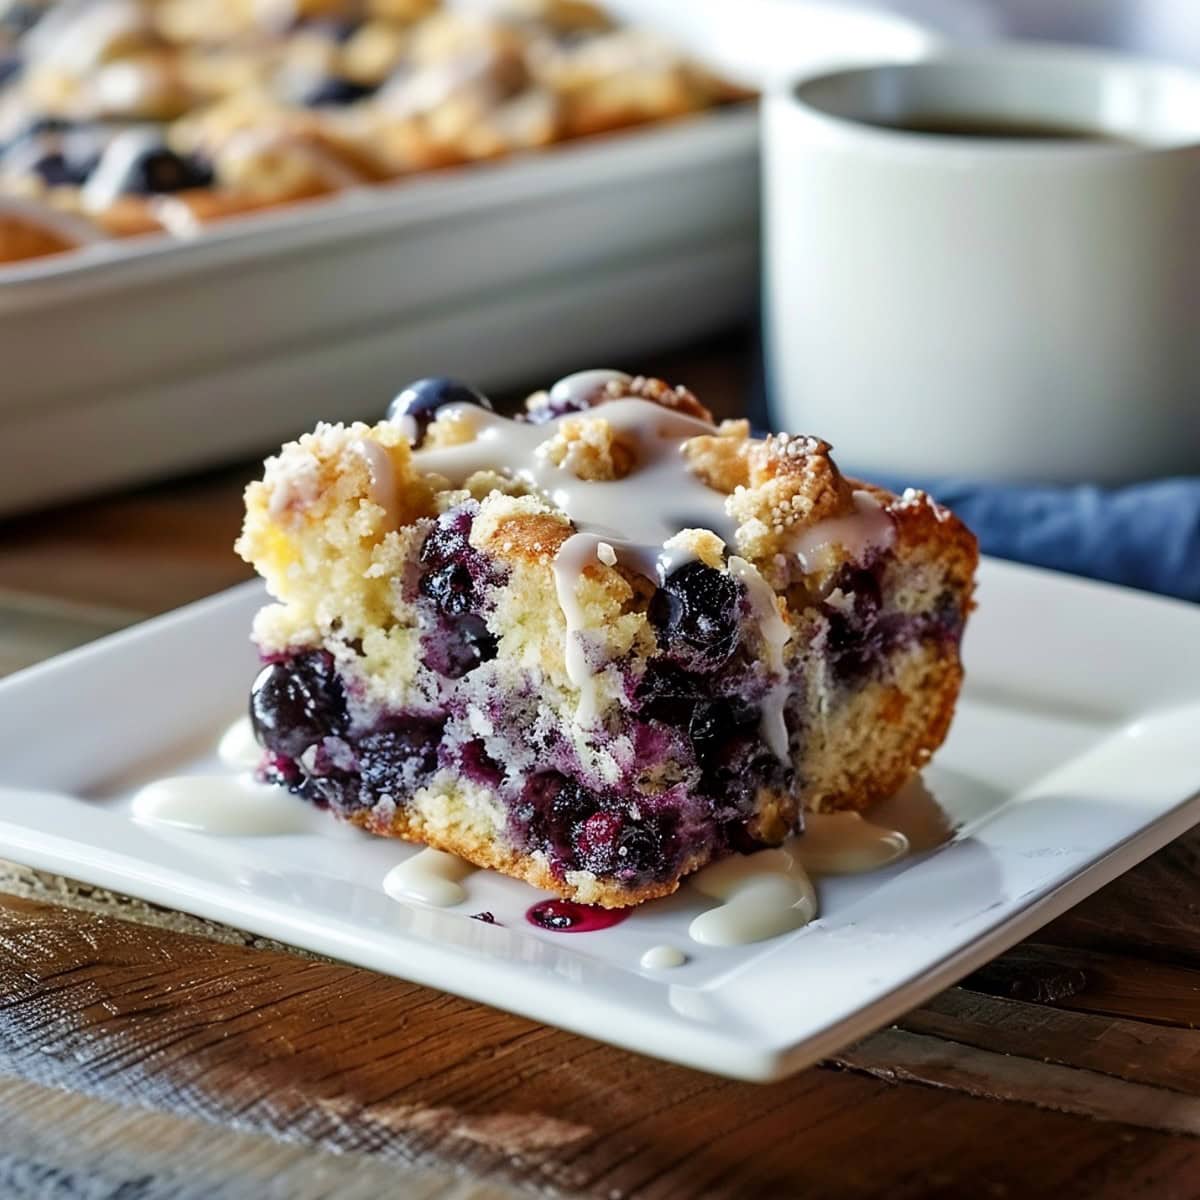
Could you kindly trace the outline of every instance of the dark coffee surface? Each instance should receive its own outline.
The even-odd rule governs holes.
[[[1130,140],[1100,129],[1000,116],[927,112],[911,114],[891,120],[874,120],[866,123],[901,132],[990,140],[1081,141],[1119,145],[1133,144]]]

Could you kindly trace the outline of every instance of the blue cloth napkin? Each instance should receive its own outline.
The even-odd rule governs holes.
[[[977,534],[984,554],[1073,573],[1200,603],[1200,478],[1175,478],[1111,489],[1088,486],[1065,487],[988,484],[952,479],[880,478],[878,471],[861,476],[899,491],[905,486],[921,487],[952,510]]]

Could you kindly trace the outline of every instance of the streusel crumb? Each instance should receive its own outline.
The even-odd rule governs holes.
[[[634,466],[636,451],[630,441],[617,434],[607,420],[601,417],[567,417],[559,422],[555,434],[539,447],[540,455],[582,480],[595,481],[611,481],[624,478]]]
[[[830,446],[818,438],[780,434],[752,443],[747,455],[748,485],[736,489],[727,501],[727,509],[739,522],[737,538],[739,552],[757,563],[786,552],[802,530],[830,517],[852,511],[852,491],[829,456]]]

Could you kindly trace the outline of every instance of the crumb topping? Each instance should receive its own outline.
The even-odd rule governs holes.
[[[599,416],[565,418],[557,423],[556,433],[538,448],[538,455],[582,480],[593,481],[614,481],[629,475],[635,464],[636,448],[629,438],[619,435],[607,420]]]

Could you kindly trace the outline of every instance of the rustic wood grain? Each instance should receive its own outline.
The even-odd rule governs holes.
[[[1200,1140],[1131,1125],[1106,1093],[1100,1105],[1086,1089],[1074,1101],[1107,1120],[1039,1109],[1044,1097],[1026,1094],[1015,1059],[988,1083],[997,1053],[971,1059],[931,1036],[883,1034],[842,1057],[865,1073],[813,1069],[771,1087],[740,1084],[653,1062],[403,982],[347,966],[219,943],[19,900],[0,900],[0,1071],[46,1086],[67,1086],[112,1103],[134,1104],[326,1150],[365,1155],[423,1170],[466,1169],[472,1176],[593,1197],[962,1195],[1052,1195],[1085,1182],[1091,1197],[1184,1196],[1200,1170]],[[922,1042],[941,1046],[939,1071],[912,1049]],[[1193,1104],[1195,1099],[1125,1083],[1139,1092]],[[1002,1104],[983,1097],[998,1093],[1022,1101]]]
[[[1057,1010],[1047,1005],[981,995],[962,987],[949,990],[900,1020],[902,1029],[994,1052],[1097,1072],[1133,1082],[1200,1096],[1200,1031],[1156,1025],[1144,1021]],[[997,962],[1019,971],[1021,948]]]
[[[0,1194],[7,1200],[217,1200],[318,1200],[335,1195],[339,1200],[374,1200],[399,1193],[396,1168],[378,1158],[354,1154],[330,1154],[163,1113],[143,1113],[135,1121],[125,1107],[78,1094],[44,1087],[22,1080],[0,1078]],[[403,1175],[404,1200],[508,1200],[520,1194],[512,1188],[465,1179],[452,1173],[409,1170]]]
[[[0,915],[0,1196],[164,1200],[401,1196],[424,1200],[489,1200],[512,1189],[610,1200],[709,1197],[1088,1197],[1094,1200],[1196,1200],[1200,1184],[1200,833],[1189,834],[940,997],[825,1065],[773,1086],[744,1085],[661,1064],[362,969],[299,955],[262,939],[29,871],[0,870]],[[0,672],[134,619],[197,598],[247,577],[229,550],[240,516],[240,490],[258,467],[251,462],[209,475],[0,524]],[[735,415],[753,373],[745,342],[735,338],[646,365],[649,370],[694,387],[720,415]]]
[[[1159,852],[1144,869],[1126,874],[1105,890],[1105,904],[1073,909],[1051,923],[1039,936],[1039,941],[1115,952],[1200,969],[1200,833],[1195,831]],[[1200,737],[1198,733],[1196,753],[1200,754]]]
[[[974,974],[968,984],[982,991],[1089,1013],[1135,1017],[1142,1021],[1194,1028],[1200,1024],[1200,968],[1170,964],[1129,954],[1033,942],[1017,948]]]

